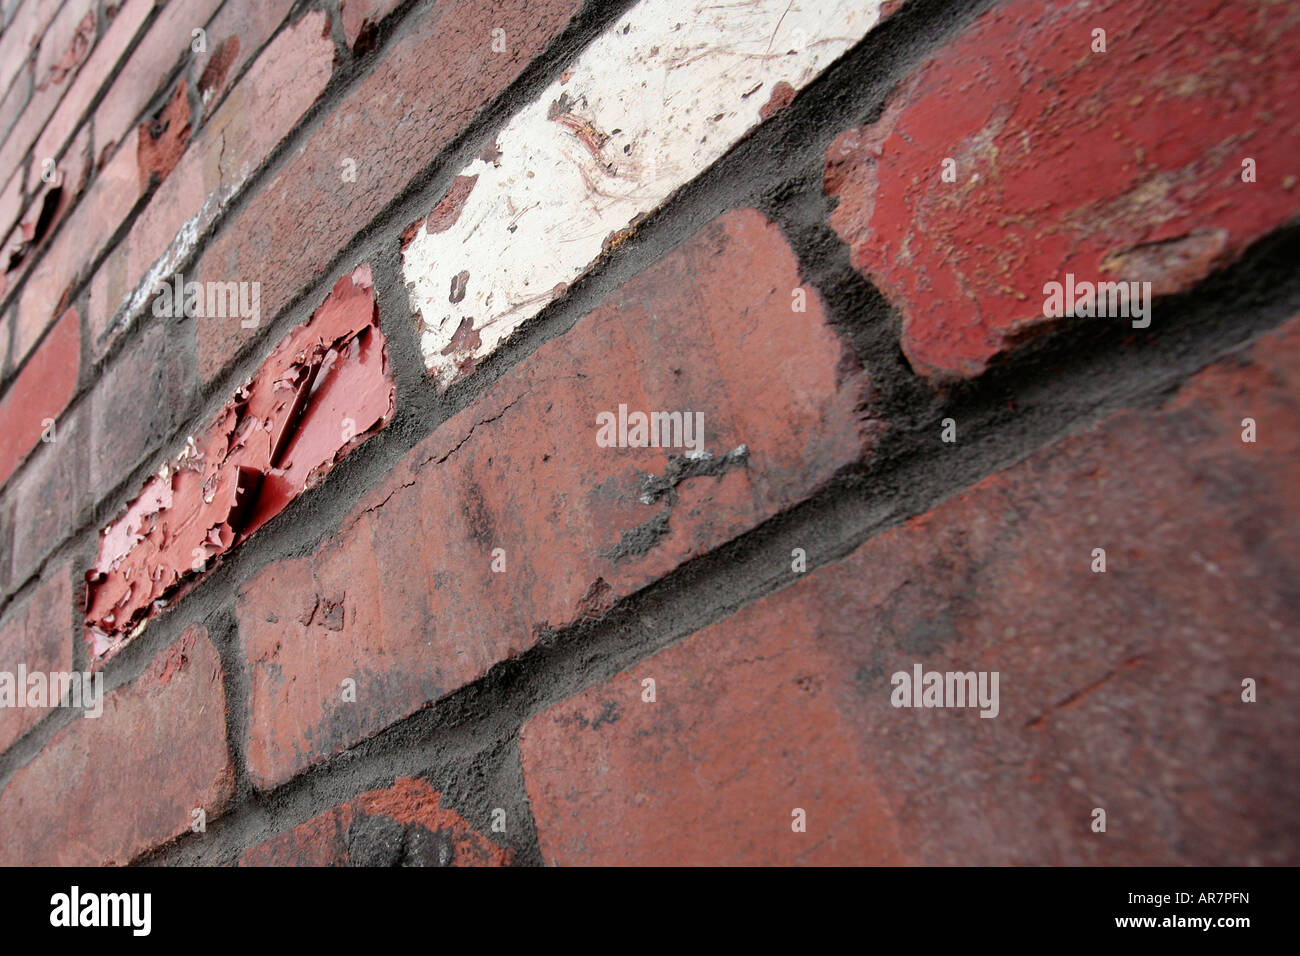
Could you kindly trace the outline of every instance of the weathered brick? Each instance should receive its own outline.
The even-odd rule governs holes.
[[[31,60],[27,60],[13,82],[0,99],[0,133],[6,136],[14,127],[18,119],[29,100],[32,86]],[[10,171],[0,172],[0,176],[8,175]]]
[[[13,226],[17,223],[22,211],[23,198],[23,178],[20,171],[15,171],[10,177],[4,188],[0,193],[0,240],[8,236]],[[0,272],[3,272],[7,261],[7,250],[0,249]]]
[[[243,66],[265,43],[285,19],[293,5],[293,0],[265,0],[255,4],[226,4],[218,11],[207,31],[207,52],[197,54],[191,68],[191,75],[205,112],[209,112],[208,107],[222,96]]]
[[[234,793],[234,772],[226,741],[224,683],[218,655],[203,628],[194,626],[155,659],[146,672],[130,684],[107,694],[100,718],[78,718],[60,731],[37,757],[16,772],[0,796],[0,829],[7,835],[0,847],[2,865],[76,865],[123,864],[189,830],[194,809],[203,808],[209,821],[224,811]]]
[[[63,413],[58,419],[54,441],[37,445],[20,473],[4,487],[13,509],[11,584],[21,584],[50,552],[76,527],[78,516],[89,501],[87,449],[89,445],[85,403],[80,403]]]
[[[27,354],[48,325],[68,304],[70,293],[91,263],[99,256],[140,196],[138,165],[134,151],[124,156],[121,151],[96,177],[83,197],[49,245],[37,266],[33,270],[18,300],[14,355],[17,361]],[[96,341],[107,320],[93,297],[89,313],[92,341]],[[113,266],[111,256],[101,268],[107,273]]]
[[[398,6],[401,0],[340,0],[339,8],[347,46],[355,52],[364,53],[369,45],[369,38],[379,23]]]
[[[35,65],[35,73],[38,91],[55,84],[62,84],[89,54],[96,37],[95,0],[65,0],[41,38]]]
[[[19,9],[14,19],[0,36],[0,91],[7,91],[21,69],[29,63],[29,57],[36,48],[47,26],[59,9],[61,0],[27,0]]]
[[[102,494],[117,486],[129,473],[171,436],[187,415],[190,394],[193,387],[193,368],[185,353],[182,336],[175,320],[159,319],[152,322],[117,360],[109,374],[102,375],[91,394],[90,476],[91,487]]]
[[[1294,864],[1300,856],[1293,820],[1300,809],[1300,708],[1290,690],[1300,678],[1295,642],[1300,564],[1300,319],[1248,351],[1200,373],[1161,409],[1127,411],[1074,435],[858,548],[854,553],[531,719],[523,730],[521,760],[546,863],[627,864],[929,863],[939,864]],[[920,662],[927,671],[998,671],[999,714],[986,720],[974,709],[894,709],[891,676]],[[1242,443],[1242,418],[1258,422],[1258,444]],[[1258,680],[1259,703],[1241,701],[1245,677]],[[1108,551],[1107,573],[1091,572],[1097,546]],[[1092,810],[1106,809],[1107,832],[1092,833]],[[793,809],[807,811],[807,833],[792,832]],[[641,701],[645,678],[655,680],[656,702]]]
[[[86,627],[92,655],[97,659],[117,650],[168,602],[174,602],[191,588],[212,561],[253,534],[305,490],[316,486],[337,462],[391,419],[396,394],[387,367],[386,341],[379,330],[370,269],[365,264],[340,279],[310,320],[288,334],[252,377],[237,390],[213,419],[150,479],[139,494],[102,533],[96,565],[87,575]],[[177,422],[179,401],[158,395],[124,437],[119,422],[129,411],[97,400],[93,468],[117,463],[124,470],[139,460],[158,422]],[[165,342],[166,327],[155,328],[155,343],[141,346],[136,375],[121,371],[106,380],[105,395],[137,394],[137,380],[175,362],[150,357]],[[108,472],[95,486],[106,486],[118,476]]]
[[[0,485],[4,485],[24,458],[40,441],[47,419],[54,419],[57,438],[57,420],[74,393],[78,382],[80,350],[80,318],[75,309],[70,309],[41,344],[0,399]]]
[[[608,254],[682,186],[709,167],[764,119],[764,102],[783,86],[800,89],[877,25],[892,6],[873,0],[823,0],[816,4],[796,4],[787,0],[752,0],[741,5],[708,0],[644,0],[608,26],[547,89],[517,112],[455,179],[457,186],[472,185],[455,214],[411,224],[403,238],[403,272],[426,366],[442,388],[466,374]],[[446,289],[455,280],[458,294],[449,298]]]
[[[104,33],[83,65],[35,144],[33,154],[38,164],[43,158],[56,156],[86,113],[90,104],[112,74],[154,6],[153,0],[127,0],[118,7],[105,6],[106,11],[115,10]]]
[[[263,282],[263,308],[273,316],[305,286],[324,273],[341,248],[410,183],[493,97],[499,94],[566,24],[579,5],[575,0],[547,0],[541,4],[515,0],[455,0],[435,6],[393,47],[281,170],[204,252],[197,269],[202,279],[257,274]],[[200,366],[205,381],[212,379],[256,332],[216,326],[198,329]],[[507,31],[507,53],[492,53],[489,23]],[[457,77],[454,83],[415,82],[421,76]],[[354,167],[353,181],[342,178]]]
[[[71,564],[66,564],[52,572],[37,585],[25,602],[10,608],[0,626],[0,672],[17,675],[21,665],[28,675],[35,673],[68,672],[72,669],[72,647],[76,630],[72,625],[72,601]],[[50,709],[42,707],[0,707],[0,753],[4,752],[47,714]],[[16,692],[25,694],[27,687],[16,687]]]
[[[133,129],[143,110],[160,90],[164,80],[176,64],[191,54],[192,30],[204,27],[222,0],[170,0],[161,11],[135,49],[96,109],[94,117],[97,147],[101,162],[106,158],[105,150],[122,141],[127,132]]]
[[[335,49],[327,29],[327,13],[313,10],[278,35],[224,101],[134,223],[129,234],[105,263],[107,308],[115,312],[125,301],[131,314],[143,307],[159,282],[167,277],[194,249],[200,237],[276,146],[285,138],[324,89],[331,74]],[[243,271],[203,277],[210,281],[268,281],[260,266],[249,263]]]
[[[512,852],[493,843],[453,810],[440,806],[441,795],[426,781],[399,777],[392,787],[365,793],[246,851],[240,863],[246,866],[501,866],[509,863]]]
[[[19,226],[14,249],[10,248],[7,263],[10,267],[8,278],[16,283],[35,259],[35,253],[46,243],[84,188],[92,170],[90,130],[87,125],[76,135],[56,164],[53,157],[33,161],[31,196]]]
[[[1289,6],[1253,0],[1225,7],[1213,0],[1110,0],[1084,5],[1063,0],[1022,0],[997,5],[895,90],[878,123],[842,134],[827,152],[826,188],[839,202],[830,223],[851,247],[853,261],[903,314],[903,349],[918,372],[939,380],[977,376],[995,356],[1053,321],[1044,317],[1045,284],[1073,275],[1080,281],[1150,281],[1154,296],[1181,291],[1238,256],[1249,244],[1300,213],[1295,157],[1300,154],[1300,126],[1290,121],[1300,77],[1300,23]],[[1091,53],[1094,28],[1107,30],[1107,52]],[[1258,182],[1242,182],[1245,158],[1256,160]],[[945,159],[956,160],[956,183],[941,181]]]
[[[251,675],[248,764],[257,786],[271,786],[483,675],[494,664],[529,649],[545,631],[583,619],[801,499],[865,453],[870,443],[866,378],[829,326],[815,289],[807,288],[807,310],[791,323],[791,290],[800,283],[796,260],[775,226],[750,209],[715,221],[556,340],[545,345],[415,448],[354,510],[316,555],[268,565],[244,585],[236,608]],[[625,403],[632,409],[697,411],[705,417],[697,459],[662,448],[597,448],[596,417]],[[345,677],[357,681],[357,703],[342,702],[338,690]],[[497,547],[505,549],[506,573],[489,570]]]
[[[41,41],[34,65],[34,87],[31,97],[9,133],[0,144],[0,177],[7,176],[34,144],[68,87],[77,68],[88,54],[95,35],[95,26],[92,0],[67,0]]]

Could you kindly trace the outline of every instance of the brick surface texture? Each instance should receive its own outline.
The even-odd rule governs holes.
[[[692,0],[0,0],[0,865],[297,867],[516,866],[1296,866],[1300,855],[1300,123],[1300,4],[1270,0],[755,0],[745,4]]]

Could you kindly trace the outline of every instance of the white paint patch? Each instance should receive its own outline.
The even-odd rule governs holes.
[[[880,0],[644,0],[582,52],[575,63],[539,98],[513,117],[495,141],[499,157],[474,160],[460,175],[477,179],[459,215],[450,226],[433,233],[422,223],[402,255],[412,311],[419,316],[424,362],[444,389],[589,269],[607,243],[708,167],[757,124],[778,83],[799,90],[872,29],[880,18]],[[455,334],[468,318],[478,339],[468,330]]]

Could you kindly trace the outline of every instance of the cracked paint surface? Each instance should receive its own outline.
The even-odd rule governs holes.
[[[1043,316],[1044,285],[1072,273],[1078,281],[1150,281],[1153,296],[1182,292],[1239,256],[1252,242],[1300,214],[1300,129],[1294,109],[1300,89],[1300,8],[1257,0],[1224,5],[1216,0],[1107,0],[1090,4],[1028,0],[997,6],[894,90],[878,122],[842,133],[827,151],[825,192],[839,201],[830,223],[851,249],[852,261],[903,315],[902,347],[917,372],[940,381],[979,375],[995,356],[1055,321]],[[1107,28],[1107,53],[1091,52],[1093,28]],[[941,181],[944,158],[954,159],[956,182]],[[1242,181],[1245,158],[1255,161],[1257,181]],[[1006,56],[1004,38],[1019,36],[1015,57]]]
[[[386,344],[378,325],[370,268],[365,264],[340,279],[309,321],[289,334],[256,373],[225,405],[198,439],[191,436],[180,453],[166,463],[122,514],[102,532],[96,566],[87,573],[86,638],[94,658],[103,659],[137,633],[170,602],[194,585],[213,560],[256,531],[306,489],[313,487],[347,452],[388,422],[394,407],[394,387],[387,367]]]
[[[882,4],[860,0],[759,0],[743,4],[720,4],[706,0],[644,0],[600,37],[535,101],[518,113],[485,151],[466,167],[428,220],[413,225],[404,242],[403,267],[413,312],[418,315],[425,364],[441,387],[467,374],[527,319],[536,314],[620,242],[677,189],[703,171],[770,113],[773,101],[782,104],[878,23]]]

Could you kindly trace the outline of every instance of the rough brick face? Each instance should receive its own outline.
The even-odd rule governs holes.
[[[10,570],[12,583],[21,584],[46,556],[56,543],[63,540],[75,529],[81,511],[89,503],[88,469],[89,427],[83,405],[61,415],[57,423],[54,442],[37,444],[18,474],[12,477],[6,489],[12,511],[12,531],[13,541]]]
[[[854,264],[872,279],[903,315],[903,349],[919,372],[942,380],[977,375],[992,358],[1044,324],[1044,285],[1072,274],[1080,281],[1150,281],[1154,296],[1181,291],[1241,254],[1250,243],[1300,214],[1300,127],[1291,120],[1300,90],[1300,60],[1284,53],[1300,44],[1300,21],[1290,5],[1247,0],[1228,9],[1212,0],[1107,0],[1099,4],[1028,0],[999,5],[895,89],[879,122],[840,135],[827,153],[826,192],[839,201],[830,223],[851,248]],[[1107,30],[1107,52],[1092,52],[1094,28]],[[1256,181],[1243,182],[1243,159],[1254,159]],[[953,159],[956,182],[942,181],[942,163]],[[1015,59],[1005,54],[1005,37],[1018,36]]]
[[[57,734],[42,753],[16,772],[0,796],[0,828],[7,834],[0,855],[2,865],[92,865],[128,862],[139,854],[190,829],[193,809],[203,808],[209,820],[219,815],[233,794],[233,770],[225,738],[225,701],[220,661],[203,628],[192,628],[157,657],[145,673],[128,687],[106,694],[102,717],[79,717]]]
[[[1293,581],[1300,566],[1294,515],[1300,470],[1300,443],[1285,424],[1300,412],[1300,326],[1300,319],[1254,348],[1249,361],[1214,366],[1193,380],[1156,414],[1128,412],[1068,439],[862,547],[857,552],[531,720],[522,733],[523,762],[545,862],[588,864],[732,863],[1149,864],[1175,858],[1198,864],[1294,863],[1296,847],[1280,837],[1300,806],[1294,737],[1300,728],[1297,710],[1267,711],[1241,702],[1241,678],[1252,676],[1270,698],[1300,680],[1300,662],[1286,633],[1297,612]],[[1000,671],[1000,712],[991,720],[973,711],[892,708],[891,675],[918,662],[931,671]],[[1240,441],[1240,408],[1277,440],[1250,446]],[[1093,807],[1106,808],[1110,827],[1101,835],[1088,827]],[[1110,553],[1107,573],[1091,573],[1093,546]],[[807,811],[807,832],[791,830],[793,808]],[[655,679],[657,701],[642,702],[642,679]],[[1258,516],[1289,514],[1284,528]],[[1182,498],[1176,518],[1166,505]]]
[[[0,486],[6,481],[25,456],[40,440],[47,427],[44,422],[53,419],[56,427],[53,437],[57,438],[57,419],[76,389],[80,354],[80,318],[75,310],[68,310],[0,401]]]
[[[27,601],[10,609],[0,623],[0,672],[15,676],[15,693],[26,694],[27,688],[16,681],[20,666],[27,674],[69,671],[72,665],[72,608],[71,565],[65,565],[52,571],[35,589]],[[48,713],[50,708],[39,706],[14,706],[10,704],[0,709],[0,751],[5,750]]]
[[[327,546],[312,558],[277,562],[248,582],[237,609],[252,676],[249,766],[259,786],[276,783],[485,673],[495,663],[532,647],[541,633],[595,614],[692,557],[731,538],[810,492],[865,452],[870,426],[863,409],[868,385],[825,323],[815,289],[808,289],[808,313],[789,323],[790,291],[801,283],[795,262],[776,227],[751,210],[719,219],[619,293],[560,341],[544,347],[413,450],[385,484],[362,500]],[[596,417],[624,402],[644,410],[676,408],[704,414],[703,457],[690,462],[682,449],[596,447]],[[357,703],[343,702],[337,688],[349,676],[357,682]],[[492,572],[493,548],[505,548],[505,573]],[[657,358],[668,341],[679,343],[669,362]]]
[[[400,777],[390,789],[369,791],[286,832],[248,849],[240,862],[247,866],[500,866],[508,863],[512,854],[472,828],[457,812],[440,806],[441,795],[424,781]]]
[[[0,865],[475,866],[574,864],[1196,865],[1298,863],[1300,472],[1300,2],[1254,0],[0,0]],[[1081,892],[1055,892],[1061,926],[1109,922],[1110,903],[1080,916]],[[77,714],[83,670],[111,689],[99,718]]]

